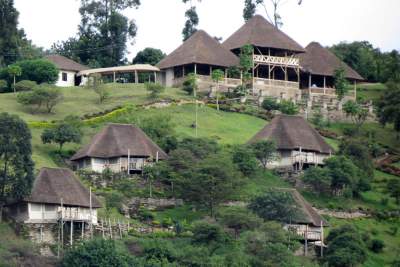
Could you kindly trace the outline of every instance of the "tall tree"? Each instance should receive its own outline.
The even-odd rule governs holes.
[[[128,39],[134,41],[137,31],[137,27],[134,20],[130,20],[120,12],[128,8],[138,8],[140,4],[140,0],[81,0],[81,6],[79,10],[81,17],[81,21],[77,38],[70,38],[66,41],[53,44],[52,49],[56,52],[78,60],[85,64],[93,66],[116,66],[126,63],[126,47]]]
[[[400,139],[400,102],[400,80],[398,81],[392,81],[387,84],[387,89],[383,95],[380,99],[377,104],[378,110],[378,116],[380,123],[384,126],[389,123],[393,123],[394,128],[397,133],[397,138]]]
[[[159,63],[159,62],[167,55],[161,51],[163,50],[148,47],[141,51],[137,53],[137,54],[133,60],[132,63],[135,64],[146,64],[155,65]]]
[[[187,20],[186,19],[185,25],[182,32],[183,37],[183,41],[186,41],[191,35],[197,31],[197,27],[199,23],[199,19],[196,8],[193,3],[193,0],[182,0],[184,4],[185,3],[190,2],[191,7],[185,12],[185,16]],[[199,2],[202,0],[196,0]]]
[[[347,82],[345,74],[345,70],[342,66],[334,71],[334,80],[335,90],[339,100],[342,100],[344,97],[347,91]]]
[[[31,140],[31,133],[26,123],[18,117],[14,115],[10,115],[6,113],[1,113],[0,116],[0,194],[0,222],[2,218],[2,211],[6,200],[11,199],[18,200],[30,193],[34,178],[34,164],[31,157],[32,153]]]
[[[19,14],[14,5],[14,0],[0,0],[0,66],[6,66],[15,62],[18,60],[38,57],[41,53],[41,49],[36,47],[32,45],[31,41],[26,38],[24,30],[18,28],[18,20]]]
[[[287,3],[287,1],[285,0],[245,0],[244,8],[243,13],[243,17],[245,21],[249,20],[250,18],[254,16],[256,12],[257,6],[262,6],[266,14],[268,20],[278,28],[282,27],[283,25],[282,19],[280,15],[280,9],[283,5]],[[297,0],[298,5],[301,5],[302,1],[303,0]]]

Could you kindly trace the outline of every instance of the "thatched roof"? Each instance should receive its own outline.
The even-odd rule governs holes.
[[[68,71],[74,71],[78,72],[80,71],[89,69],[88,67],[78,63],[66,57],[59,55],[50,55],[45,58],[55,64],[58,68],[58,69]]]
[[[250,44],[254,46],[266,48],[270,48],[286,50],[296,52],[305,52],[304,48],[279,29],[270,23],[263,17],[259,15],[256,15],[245,23],[242,27],[229,37],[223,44],[224,47],[230,50],[237,49],[242,47],[247,44]]]
[[[326,154],[333,152],[332,147],[326,143],[322,136],[303,118],[299,116],[278,115],[267,125],[252,138],[248,143],[253,143],[262,140],[275,140],[278,150],[292,150],[302,148],[302,150],[314,151]]]
[[[125,73],[138,71],[139,72],[158,72],[161,70],[160,69],[156,67],[149,64],[136,64],[132,65],[122,66],[103,68],[91,69],[80,71],[77,76],[96,74],[94,73],[105,74],[112,74],[113,72],[118,73]]]
[[[317,42],[311,42],[306,48],[306,53],[300,55],[300,64],[303,70],[304,71],[313,74],[318,75],[329,76],[333,76],[336,69],[343,67],[345,71],[346,78],[356,80],[364,80],[363,77],[341,60],[328,49],[323,47],[322,45]]]
[[[161,69],[171,68],[172,67],[195,63],[200,64],[204,64],[216,66],[227,67],[234,66],[239,64],[239,59],[230,51],[224,48],[219,42],[202,30],[199,30],[195,33],[180,46],[160,62],[157,66]]]
[[[167,159],[167,154],[156,144],[139,128],[133,125],[125,124],[109,124],[100,132],[93,137],[90,143],[78,151],[71,159],[73,161],[88,157],[99,158],[111,158],[124,156],[128,156],[128,150],[131,157],[151,157],[156,158],[158,152],[159,159]]]
[[[280,189],[280,190],[288,192],[292,197],[295,202],[297,207],[300,214],[299,215],[292,218],[292,223],[306,224],[310,224],[317,227],[320,227],[322,222],[322,226],[329,226],[328,222],[313,208],[309,202],[305,200],[301,194],[295,189]]]
[[[81,182],[77,179],[72,171],[68,169],[46,168],[42,168],[35,180],[33,186],[30,196],[26,197],[23,201],[38,203],[57,204],[61,204],[61,198],[64,206],[71,206],[90,207],[90,194],[88,189],[83,186]],[[92,193],[92,208],[100,208],[101,204]]]

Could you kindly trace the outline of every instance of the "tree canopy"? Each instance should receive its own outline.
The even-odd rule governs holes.
[[[17,200],[29,194],[34,180],[34,164],[31,157],[32,156],[31,135],[30,131],[26,123],[18,117],[14,115],[10,115],[6,113],[1,113],[0,116],[0,196],[0,222],[1,220],[2,210],[6,200],[11,199]]]
[[[156,65],[167,55],[161,51],[163,50],[148,47],[143,50],[138,52],[134,59],[133,58],[132,64],[145,64]]]
[[[137,27],[134,20],[129,20],[126,16],[122,14],[122,11],[129,8],[137,8],[141,5],[139,0],[81,0],[81,6],[79,10],[81,16],[81,20],[77,37],[72,37],[65,41],[53,44],[52,50],[90,66],[95,67],[102,67],[117,66],[126,62],[126,47],[129,40],[133,41],[136,36],[137,31]]]

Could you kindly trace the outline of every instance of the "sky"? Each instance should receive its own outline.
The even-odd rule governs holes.
[[[367,40],[384,51],[400,50],[400,0],[303,0],[301,5],[296,4],[298,0],[286,0],[280,11],[284,24],[282,30],[304,47],[311,41],[317,41],[325,46],[335,44],[341,41],[356,41]],[[168,54],[180,45],[182,41],[182,30],[185,20],[184,14],[191,4],[183,4],[181,0],[141,0],[142,4],[138,9],[128,9],[124,11],[125,15],[136,21],[138,28],[138,33],[133,44],[129,44],[127,59],[132,59],[137,52],[147,47],[153,47],[158,48]],[[27,36],[37,45],[48,49],[55,41],[61,41],[76,35],[80,19],[79,10],[80,0],[15,0],[15,5],[20,13],[19,26],[25,29]],[[244,0],[202,0],[197,6],[200,22],[198,28],[206,31],[212,36],[222,37],[224,41],[244,23],[242,15]],[[265,17],[265,10],[261,8],[257,12]]]

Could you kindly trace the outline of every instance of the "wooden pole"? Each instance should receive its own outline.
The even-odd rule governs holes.
[[[158,72],[154,71],[154,83],[157,83],[157,73]]]
[[[101,225],[102,233],[102,237],[104,240],[104,231],[105,233],[104,228],[104,224],[102,219],[101,221]]]
[[[324,81],[323,88],[323,92],[325,96],[326,92],[326,76],[324,76],[324,78],[323,83]]]
[[[70,245],[72,248],[73,244],[73,220],[71,216],[70,227]]]
[[[90,232],[90,237],[93,238],[93,224],[92,220],[93,222],[92,213],[92,189],[90,186],[89,195],[89,200],[90,208],[89,206],[90,210],[89,209],[90,213],[89,215],[90,219],[89,217],[90,220],[89,224]]]
[[[111,240],[113,238],[112,231],[111,219],[109,217],[109,224],[110,238]]]
[[[197,75],[197,65],[195,62],[194,67],[194,74]]]
[[[319,256],[323,257],[323,253],[324,239],[323,225],[323,221],[322,220],[320,224],[321,230],[321,238],[320,236],[321,242],[321,255]]]
[[[135,71],[135,84],[139,83],[138,82],[138,73],[136,69]]]
[[[116,74],[114,70],[113,75],[113,81],[115,84],[116,80]]]
[[[122,231],[120,221],[118,218],[118,225],[120,237],[121,240],[122,238]]]
[[[355,79],[354,84],[354,96],[356,102],[357,100],[357,82]]]
[[[129,176],[130,172],[130,149],[128,149],[127,165],[127,173]]]
[[[305,236],[305,248],[304,255],[307,256],[308,252],[308,225],[306,225]]]
[[[63,200],[61,197],[61,250],[63,249],[64,237],[63,226],[64,222],[63,221]]]

